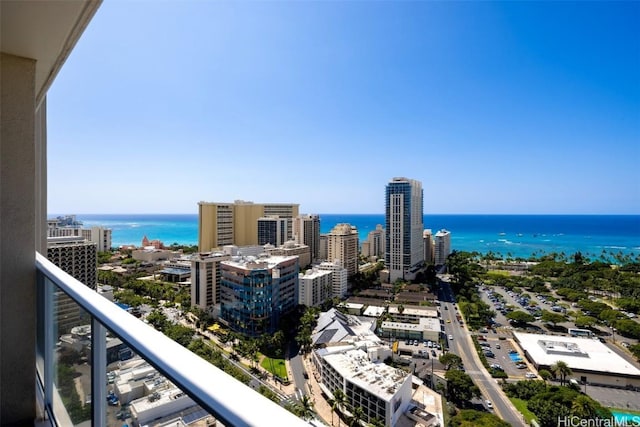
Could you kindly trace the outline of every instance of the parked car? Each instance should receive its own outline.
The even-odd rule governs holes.
[[[525,377],[529,379],[533,379],[537,378],[537,375],[531,372],[527,372],[525,375]]]
[[[492,402],[490,400],[486,400],[485,403],[485,404],[488,409],[492,409],[493,407]]]

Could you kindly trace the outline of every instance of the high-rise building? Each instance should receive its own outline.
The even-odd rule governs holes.
[[[82,228],[82,236],[88,241],[96,244],[96,248],[98,252],[106,252],[111,250],[112,246],[112,230],[110,229],[99,226],[94,226],[90,228]]]
[[[291,311],[298,305],[298,280],[299,270],[298,257],[242,257],[236,256],[230,260],[221,262],[221,296],[220,319],[228,325],[233,330],[249,336],[256,337],[266,334],[273,334],[277,329],[281,316]]]
[[[379,223],[376,227],[376,229],[369,232],[366,241],[362,243],[361,248],[361,252],[364,257],[371,260],[375,260],[380,257],[383,257],[385,253],[385,233],[384,228]]]
[[[221,274],[220,263],[231,259],[231,255],[220,252],[214,252],[210,253],[202,253],[194,254],[191,258],[191,305],[200,307],[201,309],[211,311],[218,304],[220,304],[220,293]]]
[[[328,260],[328,235],[326,234],[321,234],[319,238],[319,245],[318,260],[322,260],[324,261]]]
[[[295,242],[309,246],[311,253],[312,260],[315,261],[319,260],[320,248],[320,219],[319,215],[298,215],[294,220],[293,233]]]
[[[111,242],[112,230],[101,226],[94,226],[90,228],[82,228],[83,223],[77,220],[75,215],[70,215],[66,216],[61,216],[51,219],[47,219],[47,237],[81,237],[90,242],[96,243],[97,252],[105,252],[111,250]]]
[[[339,260],[347,271],[349,278],[358,273],[358,252],[359,242],[358,233],[356,227],[346,223],[342,223],[336,225],[327,236],[328,248],[328,260],[332,262]]]
[[[425,229],[423,232],[424,251],[424,255],[425,263],[430,264],[434,264],[434,242],[432,233],[432,229]]]
[[[319,270],[332,271],[332,297],[344,298],[346,296],[348,289],[348,276],[347,271],[339,260],[332,262],[322,262],[315,267]]]
[[[263,245],[270,244],[276,246],[281,246],[288,240],[287,237],[288,226],[289,220],[286,218],[282,218],[274,216],[264,217],[258,219],[258,245]]]
[[[419,181],[402,177],[395,177],[386,185],[385,204],[385,215],[386,219],[385,232],[385,261],[389,274],[389,281],[393,282],[398,279],[412,280],[424,262],[423,235],[423,194],[422,185]]]
[[[288,219],[286,237],[285,241],[292,239],[293,235],[292,219],[299,215],[299,204],[257,204],[252,202],[238,200],[232,203],[199,202],[199,230],[198,243],[200,252],[207,252],[213,249],[221,248],[226,245],[249,246],[258,244],[258,218],[275,216]]]
[[[444,265],[448,256],[451,252],[451,234],[448,230],[442,229],[437,232],[435,236],[434,253],[435,262],[433,263],[436,265]]]
[[[310,307],[319,306],[328,300],[332,298],[332,292],[333,272],[331,271],[314,268],[308,270],[304,273],[300,273],[299,278],[299,291],[298,304]]]
[[[47,258],[64,271],[85,285],[95,290],[97,286],[97,252],[95,243],[85,241],[84,237],[75,237],[51,237],[47,239]],[[79,305],[60,290],[54,294],[55,315],[57,319],[59,332],[69,332],[72,327],[86,323],[89,319],[85,319]]]

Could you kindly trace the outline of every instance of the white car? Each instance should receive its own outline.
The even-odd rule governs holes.
[[[492,409],[493,407],[492,402],[490,400],[486,400],[485,402],[486,406],[488,409]]]
[[[453,336],[450,334],[448,337],[449,340],[453,340]]]
[[[537,378],[537,375],[531,372],[527,372],[525,375],[525,377],[529,379],[533,379]]]

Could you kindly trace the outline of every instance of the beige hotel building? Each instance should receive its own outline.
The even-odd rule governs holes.
[[[255,203],[248,201],[237,200],[233,203],[199,202],[199,229],[198,244],[200,252],[208,252],[213,249],[220,248],[226,245],[251,246],[258,244],[258,219],[264,217],[275,216],[288,219],[287,241],[293,238],[292,220],[299,215],[299,204],[272,203],[266,204]]]

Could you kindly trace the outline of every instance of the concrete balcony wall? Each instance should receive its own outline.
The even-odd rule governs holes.
[[[34,422],[36,401],[35,390],[35,351],[36,301],[35,285],[36,273],[34,266],[36,214],[36,106],[35,81],[36,61],[2,53],[0,59],[0,229],[0,425],[26,425]]]

